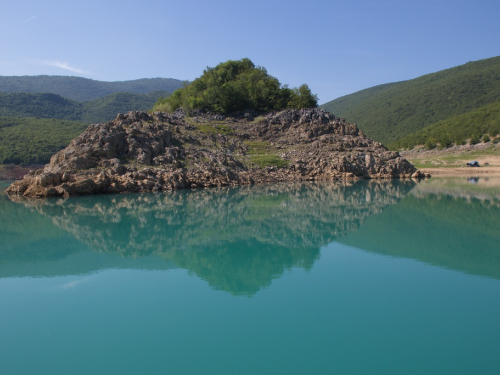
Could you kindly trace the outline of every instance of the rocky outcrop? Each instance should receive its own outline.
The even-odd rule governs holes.
[[[114,120],[105,124],[90,125],[86,131],[71,142],[69,146],[54,155],[44,169],[32,171],[21,181],[15,182],[7,189],[7,193],[32,197],[63,196],[90,194],[159,191],[166,191],[187,188],[242,185],[282,181],[416,178],[424,176],[396,152],[389,151],[382,145],[366,137],[357,127],[321,109],[305,109],[301,110],[287,110],[258,117],[247,116],[225,118],[220,116],[198,116],[187,118],[181,110],[173,114],[163,113],[130,112],[120,115]]]

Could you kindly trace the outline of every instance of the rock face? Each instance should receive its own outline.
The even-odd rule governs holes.
[[[72,141],[69,146],[54,155],[44,169],[32,171],[22,180],[15,182],[7,189],[7,193],[32,197],[65,196],[89,194],[164,191],[188,188],[241,185],[282,181],[323,180],[381,179],[423,177],[418,170],[396,152],[388,151],[383,145],[365,137],[356,125],[350,124],[321,109],[304,109],[300,110],[287,110],[258,117],[246,116],[239,118],[206,115],[187,118],[183,112],[149,114],[145,112],[131,112],[120,115],[114,120],[105,124],[90,125],[86,131]]]

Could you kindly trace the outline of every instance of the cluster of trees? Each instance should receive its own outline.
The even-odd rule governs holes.
[[[374,87],[337,99],[321,106],[336,115],[344,118],[348,121],[357,124],[370,137],[389,146],[396,143],[403,138],[419,131],[440,121],[449,119],[469,112],[500,100],[500,57],[472,62],[460,66],[423,76],[412,80],[388,84]],[[449,127],[450,137],[454,137],[455,130]],[[478,128],[477,133],[482,133]]]
[[[312,94],[308,86],[304,84],[297,88],[291,89],[286,86],[282,86],[276,78],[269,75],[265,68],[254,65],[250,59],[245,58],[237,61],[230,60],[220,64],[213,68],[207,68],[201,76],[182,88],[177,90],[169,97],[160,99],[153,108],[155,110],[173,112],[180,107],[189,112],[196,109],[204,111],[225,114],[235,113],[248,110],[263,112],[288,108],[305,108],[317,106],[317,96]]]

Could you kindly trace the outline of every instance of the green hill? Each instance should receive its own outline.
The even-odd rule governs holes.
[[[85,130],[88,125],[76,122],[54,119],[28,118],[16,118],[0,117],[0,164],[38,164],[47,163],[52,155],[68,145],[70,141]]]
[[[38,94],[22,93],[4,94],[0,93],[0,116],[15,117],[30,117],[53,118],[71,120],[75,121],[81,119],[84,105],[82,103],[67,99],[55,94],[47,93]]]
[[[51,93],[59,95],[66,98],[78,101],[89,101],[104,97],[114,93],[123,92],[139,94],[144,94],[156,91],[165,91],[171,93],[183,86],[183,81],[169,78],[161,78],[141,79],[125,81],[109,82],[99,81],[80,77],[64,76],[53,76],[41,75],[39,76],[0,76],[0,92],[7,93],[18,93],[22,92],[31,93]]]
[[[85,102],[80,102],[64,98],[58,95],[49,93],[42,93],[38,94],[24,93],[0,94],[0,116],[9,117],[30,117],[51,118],[88,123],[100,123],[109,121],[115,118],[118,113],[125,113],[132,110],[149,110],[160,97],[167,96],[169,93],[165,91],[156,91],[146,94],[116,93],[99,99]]]
[[[48,162],[52,155],[68,145],[70,141],[78,135],[91,123],[102,123],[114,119],[118,113],[125,113],[132,110],[149,110],[159,98],[170,94],[164,91],[155,91],[147,94],[115,93],[100,99],[84,102],[80,102],[64,98],[56,94],[44,93],[38,94],[24,93],[0,94],[0,164],[36,164]]]
[[[344,117],[347,121],[356,123],[369,136],[376,140],[389,145],[394,145],[403,138],[439,121],[445,120],[474,110],[500,100],[500,56],[488,59],[472,62],[456,67],[427,75],[411,80],[377,86],[349,95],[337,99],[319,106],[339,116]],[[474,132],[480,132],[478,127]]]
[[[165,91],[155,91],[145,94],[136,94],[123,92],[112,94],[100,99],[92,100],[94,101],[83,102],[84,110],[80,121],[87,123],[99,123],[109,121],[115,118],[120,113],[125,113],[132,110],[137,111],[146,111],[152,108],[158,99],[170,95],[170,93]]]

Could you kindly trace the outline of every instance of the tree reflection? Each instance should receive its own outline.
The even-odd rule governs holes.
[[[177,267],[184,268],[208,282],[213,288],[236,294],[252,295],[282,275],[284,271],[296,267],[310,269],[319,256],[321,247],[353,231],[358,230],[366,219],[381,212],[384,208],[397,202],[413,188],[414,182],[361,182],[354,183],[320,183],[280,184],[175,192],[166,194],[112,195],[77,197],[67,199],[25,200],[12,196],[31,210],[51,219],[53,223],[89,246],[94,252],[119,254],[125,257],[137,258],[154,255],[175,263]]]

